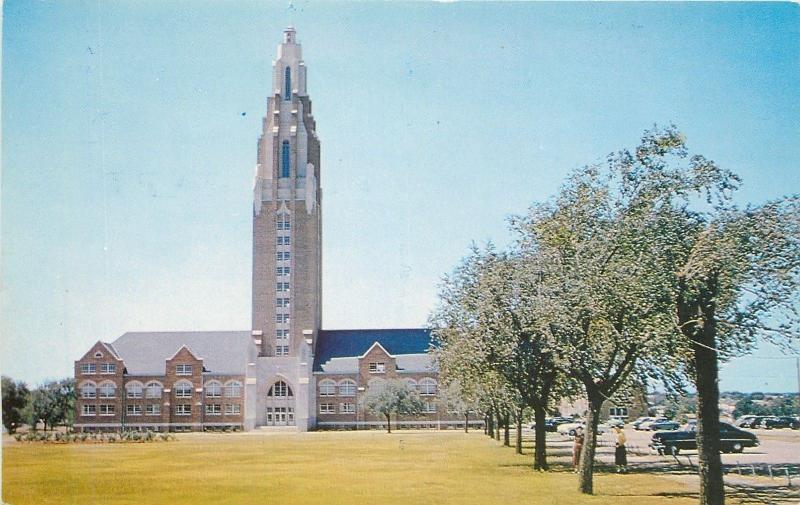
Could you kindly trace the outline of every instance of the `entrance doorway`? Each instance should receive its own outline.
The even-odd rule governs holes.
[[[295,426],[295,401],[291,387],[287,385],[284,381],[276,381],[270,388],[267,394],[266,407],[266,426]]]

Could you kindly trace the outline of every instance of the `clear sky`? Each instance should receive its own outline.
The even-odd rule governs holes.
[[[569,171],[622,147],[635,145],[644,128],[672,122],[685,132],[691,149],[742,175],[745,184],[737,199],[756,203],[788,193],[800,193],[800,5],[787,3],[370,3],[296,2],[292,12],[285,3],[124,1],[106,2],[6,0],[3,7],[2,117],[2,373],[31,382],[72,374],[72,363],[97,340],[111,341],[125,331],[250,329],[250,295],[252,181],[258,137],[270,87],[271,63],[284,26],[295,24],[309,71],[308,86],[321,139],[324,224],[323,316],[325,328],[409,327],[423,325],[435,302],[438,281],[466,253],[470,240],[507,243],[506,218],[552,196]],[[741,358],[723,369],[723,390],[795,390],[794,361]],[[762,348],[756,356],[781,356],[779,349]]]

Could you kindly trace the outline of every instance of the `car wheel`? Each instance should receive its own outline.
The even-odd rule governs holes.
[[[572,430],[569,430],[568,434],[570,435],[568,436],[574,436],[576,435],[576,431],[574,429],[570,429]]]
[[[668,455],[675,455],[679,454],[680,450],[680,449],[673,445],[668,445],[664,447],[664,452]]]
[[[735,453],[739,453],[743,452],[743,446],[741,443],[737,442],[730,447],[731,451]]]

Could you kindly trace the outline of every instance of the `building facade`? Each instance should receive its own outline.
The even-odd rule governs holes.
[[[398,377],[417,388],[427,407],[424,415],[399,420],[401,426],[439,426],[463,423],[459,416],[445,413],[438,402],[438,374],[428,352],[431,334],[425,329],[387,330],[322,330],[321,296],[322,290],[322,203],[320,146],[307,85],[307,72],[294,28],[285,29],[272,70],[272,83],[257,145],[253,208],[252,319],[250,331],[204,332],[130,332],[109,343],[98,342],[74,364],[78,396],[75,427],[84,430],[152,429],[167,430],[244,429],[290,427],[302,431],[317,427],[342,428],[381,426],[382,420],[359,410],[359,399],[373,381]]]

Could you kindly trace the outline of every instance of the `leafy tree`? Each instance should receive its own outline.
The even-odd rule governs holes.
[[[417,415],[423,411],[424,403],[415,389],[404,381],[397,379],[378,379],[371,382],[361,400],[362,406],[374,414],[386,417],[388,433],[391,433],[391,415],[399,416],[406,415]]]
[[[75,392],[75,384],[73,379],[66,379],[59,381],[51,381],[40,386],[31,393],[30,401],[26,410],[29,424],[35,428],[39,421],[43,421],[45,432],[49,425],[51,429],[58,424],[70,421],[74,418]]]
[[[24,382],[16,382],[12,379],[2,375],[2,409],[3,425],[9,433],[14,433],[24,420],[23,416],[23,412],[28,400],[30,393],[27,386]]]
[[[465,424],[464,429],[465,433],[469,433],[469,428],[470,414],[478,415],[479,409],[479,405],[476,393],[466,388],[463,388],[457,380],[453,380],[442,385],[439,390],[439,400],[441,405],[445,412],[458,414],[464,417]]]

